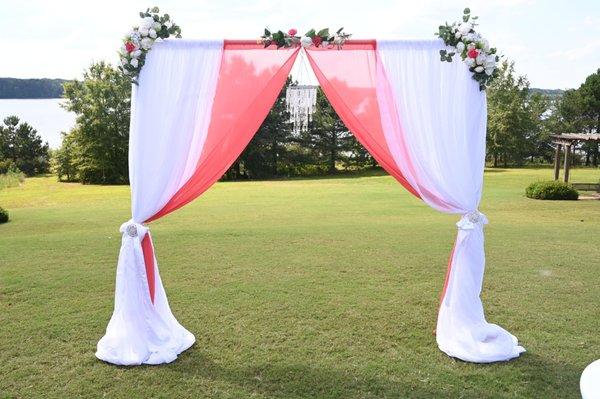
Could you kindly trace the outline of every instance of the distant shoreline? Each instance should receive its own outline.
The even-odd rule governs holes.
[[[49,79],[45,78],[41,79],[0,78],[0,99],[49,99],[62,98],[64,91],[63,84],[69,80],[61,79]]]

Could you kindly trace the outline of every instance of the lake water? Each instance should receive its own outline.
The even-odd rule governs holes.
[[[18,116],[21,121],[25,121],[37,130],[43,141],[47,141],[51,148],[59,148],[61,141],[61,131],[67,132],[75,125],[75,114],[67,111],[60,107],[60,104],[65,101],[61,99],[0,99],[0,122],[6,117],[12,115]]]

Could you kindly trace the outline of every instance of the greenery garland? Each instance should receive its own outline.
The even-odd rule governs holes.
[[[466,63],[473,75],[473,79],[479,83],[480,90],[485,90],[488,85],[497,77],[497,64],[500,58],[497,54],[496,48],[490,48],[489,42],[473,29],[476,25],[477,16],[472,17],[469,8],[465,8],[463,14],[462,23],[455,22],[450,25],[446,22],[445,25],[440,25],[437,35],[443,40],[445,44],[451,50],[440,50],[440,61],[452,62],[454,55],[459,54],[462,60]]]
[[[277,48],[286,48],[299,46],[308,47],[312,46],[329,48],[335,46],[340,49],[343,45],[351,36],[351,34],[345,33],[342,28],[338,29],[335,34],[331,35],[328,28],[321,29],[318,32],[314,29],[309,30],[304,36],[297,36],[297,30],[293,28],[286,33],[280,30],[272,33],[268,28],[264,28],[264,34],[257,41],[258,44],[263,44],[266,49],[269,45],[275,44]]]
[[[174,36],[181,39],[181,30],[179,26],[172,22],[168,14],[160,15],[158,6],[151,9],[149,8],[144,12],[139,13],[142,20],[139,26],[135,26],[131,31],[123,40],[123,44],[119,52],[121,65],[117,68],[124,74],[131,78],[131,83],[138,84],[137,79],[145,62],[146,56],[156,41],[159,41]]]

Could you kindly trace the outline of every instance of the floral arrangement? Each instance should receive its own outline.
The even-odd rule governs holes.
[[[473,74],[473,79],[479,83],[479,88],[483,91],[497,75],[497,64],[500,58],[497,54],[496,48],[490,48],[488,41],[475,31],[477,16],[472,17],[469,8],[465,8],[463,14],[462,23],[455,22],[450,25],[447,23],[439,27],[439,31],[437,34],[451,50],[440,50],[440,57],[441,61],[452,62],[454,54],[459,54],[462,59],[467,65]]]
[[[350,39],[351,34],[345,33],[342,28],[338,29],[335,34],[331,35],[328,28],[322,29],[317,32],[314,28],[310,30],[303,36],[297,36],[297,30],[293,28],[286,33],[280,30],[272,33],[268,28],[265,28],[264,33],[257,41],[258,44],[263,44],[265,48],[273,44],[280,48],[284,47],[286,48],[299,46],[300,45],[305,48],[310,46],[331,48],[336,45],[339,50],[349,37]]]
[[[123,40],[123,45],[119,51],[120,63],[119,70],[131,78],[132,83],[137,84],[137,78],[145,62],[146,56],[155,42],[169,37],[173,35],[177,38],[181,38],[181,31],[180,27],[171,21],[169,14],[159,15],[159,7],[154,7],[139,14],[142,20],[139,26],[135,26],[127,36]]]

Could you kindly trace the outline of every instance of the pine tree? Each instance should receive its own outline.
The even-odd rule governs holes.
[[[299,142],[310,151],[318,164],[323,170],[329,173],[336,173],[338,169],[338,163],[345,162],[350,158],[352,151],[356,149],[357,142],[336,113],[320,88],[317,93],[317,99],[316,110],[313,116],[313,120],[309,125],[308,131],[302,132],[299,138]]]
[[[0,125],[0,164],[2,164],[2,169],[16,168],[27,175],[31,176],[37,174],[45,173],[49,171],[49,148],[48,144],[43,142],[35,129],[26,122],[21,122],[17,116],[9,116],[3,120],[4,125]]]

